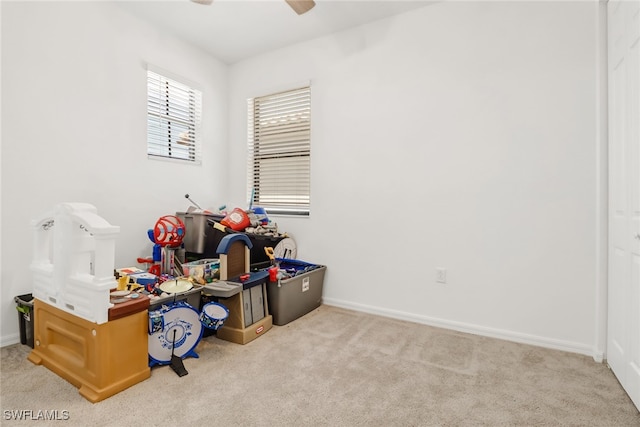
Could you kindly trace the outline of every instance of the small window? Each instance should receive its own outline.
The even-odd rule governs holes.
[[[310,207],[310,163],[311,95],[310,86],[254,98],[248,100],[248,196],[254,205],[263,207],[271,214],[309,215]]]
[[[164,159],[173,159],[200,164],[201,122],[202,95],[200,91],[186,84],[148,69],[147,76],[148,102],[147,107],[148,117],[147,140],[147,152],[149,158]]]

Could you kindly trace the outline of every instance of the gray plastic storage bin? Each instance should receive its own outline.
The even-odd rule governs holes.
[[[176,216],[184,222],[185,226],[185,235],[183,240],[185,251],[185,255],[188,261],[206,258],[219,258],[219,254],[217,250],[219,242],[230,233],[213,227],[211,222],[219,222],[225,217],[221,215],[181,212],[176,212]],[[265,247],[271,247],[275,248],[280,241],[284,239],[284,235],[278,236],[270,236],[237,231],[236,233],[240,233],[245,235],[251,240],[250,257],[251,267],[256,270],[269,266],[270,261],[265,252]]]
[[[267,287],[267,297],[270,314],[273,316],[273,324],[281,326],[286,324],[302,316],[319,307],[322,302],[322,294],[323,284],[326,266],[317,265],[295,260],[280,260],[280,264],[281,268],[291,267],[301,270],[297,275],[289,279],[283,279],[276,282],[268,282]],[[306,267],[309,271],[303,272]]]

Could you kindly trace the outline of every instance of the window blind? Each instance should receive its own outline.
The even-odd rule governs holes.
[[[282,213],[302,215],[308,215],[310,206],[310,143],[311,121],[311,93],[310,86],[250,99],[248,105],[248,191],[252,198],[253,204],[263,207],[270,213]]]
[[[147,106],[148,117],[147,130],[147,153],[150,158],[161,158],[176,159],[200,164],[201,160],[201,119],[202,95],[200,91],[182,83],[148,69],[147,76],[148,101]]]

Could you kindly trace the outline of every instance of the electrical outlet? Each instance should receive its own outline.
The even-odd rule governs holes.
[[[447,272],[445,268],[436,268],[436,282],[445,284],[446,282],[447,284]]]

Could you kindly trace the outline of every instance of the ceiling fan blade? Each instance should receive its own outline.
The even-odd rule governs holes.
[[[299,15],[303,14],[310,10],[315,6],[315,2],[312,0],[285,0],[294,11]]]
[[[213,0],[191,0],[192,2],[205,5],[209,5],[212,4]]]

